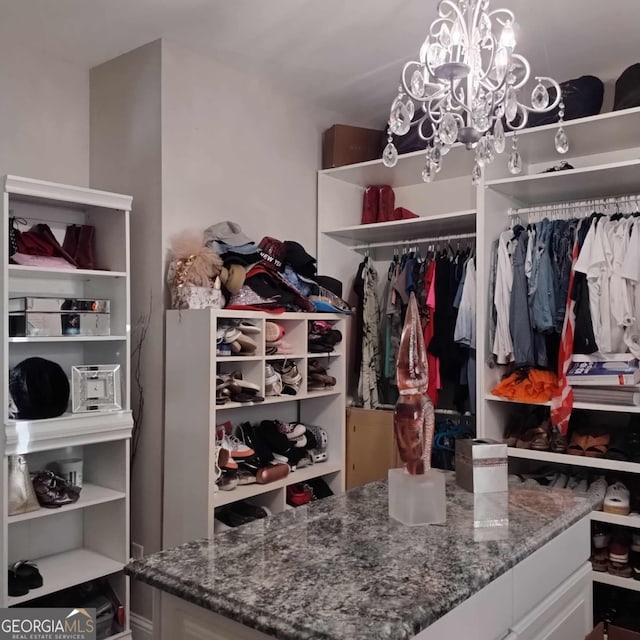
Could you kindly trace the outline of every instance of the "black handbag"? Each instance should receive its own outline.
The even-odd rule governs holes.
[[[617,80],[615,86],[613,111],[640,106],[640,63],[636,63],[624,70]]]

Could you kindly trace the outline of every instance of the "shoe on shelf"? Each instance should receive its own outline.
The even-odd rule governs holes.
[[[295,448],[302,448],[307,446],[307,438],[305,434],[304,434],[292,441]]]
[[[43,578],[34,562],[25,560],[15,562],[10,568],[10,571],[12,571],[16,577],[24,581],[28,589],[35,589],[43,586]]]
[[[265,396],[279,396],[282,394],[283,386],[282,378],[280,373],[276,372],[271,364],[265,364]]]
[[[256,475],[249,470],[250,469],[242,468],[238,468],[237,474],[238,476],[238,485],[242,485],[255,484],[256,482]]]
[[[283,388],[282,393],[289,395],[297,395],[298,392],[302,383],[302,377],[295,363],[291,363],[278,366],[275,367],[282,377]]]
[[[632,540],[630,550],[630,562],[632,573],[632,577],[636,580],[640,580],[640,534],[634,533],[632,536]]]
[[[241,320],[238,324],[238,328],[242,333],[247,334],[260,334],[261,332],[259,327],[246,320]]]
[[[239,482],[238,474],[234,471],[227,470],[223,470],[221,475],[216,483],[219,489],[225,491],[234,489],[238,486]]]
[[[269,343],[276,343],[282,339],[285,335],[285,331],[284,327],[280,324],[273,321],[265,321],[265,341]]]
[[[253,520],[266,518],[269,515],[264,508],[245,501],[239,501],[229,505],[229,510],[242,516],[248,517]]]
[[[628,539],[624,534],[616,533],[612,538],[608,546],[609,560],[612,562],[620,564],[627,564],[629,560],[629,546]]]
[[[604,549],[594,549],[591,556],[590,560],[594,571],[607,572],[609,563],[608,556],[608,551],[605,547]]]
[[[234,528],[254,521],[255,518],[243,515],[231,509],[229,504],[229,506],[218,509],[215,514],[215,518],[227,526]]]
[[[12,597],[19,597],[28,594],[29,590],[25,580],[19,577],[10,569],[8,571],[8,595]]]
[[[255,455],[255,451],[243,442],[233,434],[231,423],[229,421],[217,426],[216,432],[217,444],[222,448],[227,450],[231,458],[246,458]]]
[[[591,502],[594,510],[602,510],[605,497],[608,487],[607,481],[603,475],[601,475],[589,485],[587,492],[587,496]]]
[[[593,523],[593,532],[591,535],[591,542],[594,549],[608,549],[609,545],[611,541],[611,535],[608,528],[601,526],[595,526],[601,523]]]
[[[566,453],[568,444],[567,438],[566,434],[561,434],[557,427],[552,427],[550,435],[549,446],[550,451],[557,453]]]
[[[618,481],[609,486],[606,492],[603,504],[603,511],[609,513],[620,515],[628,515],[630,512],[630,495],[629,491],[625,485]]]
[[[279,423],[278,430],[290,440],[296,440],[305,434],[306,430],[306,426],[302,424],[294,422],[289,423]]]
[[[567,483],[569,479],[566,473],[558,473],[555,478],[551,482],[549,486],[553,488],[563,488],[567,487]]]

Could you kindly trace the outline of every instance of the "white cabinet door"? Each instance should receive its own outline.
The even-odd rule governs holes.
[[[512,631],[516,634],[517,640],[574,640],[585,637],[592,627],[592,594],[591,565],[587,563],[520,621],[512,627]]]

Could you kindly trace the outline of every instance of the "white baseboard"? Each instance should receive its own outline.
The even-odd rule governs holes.
[[[130,613],[130,624],[133,636],[133,640],[153,640],[153,629],[151,621],[134,613]]]

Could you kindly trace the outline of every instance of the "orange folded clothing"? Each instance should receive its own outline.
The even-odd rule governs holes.
[[[514,372],[502,380],[491,392],[494,395],[511,399],[512,400],[526,402],[547,402],[553,397],[557,389],[557,375],[550,371],[534,369],[530,369],[525,376],[522,372]]]

